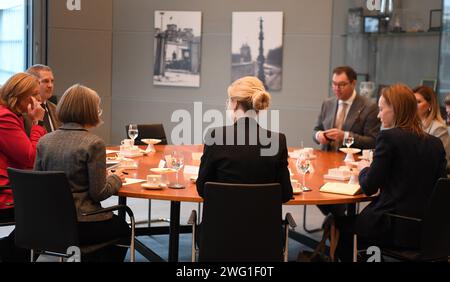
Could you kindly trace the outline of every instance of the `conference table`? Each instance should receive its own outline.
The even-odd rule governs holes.
[[[179,233],[191,233],[191,226],[180,226],[180,203],[185,202],[202,202],[203,200],[197,193],[196,186],[183,171],[179,171],[179,181],[186,186],[182,189],[165,188],[158,190],[151,190],[143,188],[141,183],[130,184],[122,187],[118,192],[119,204],[126,204],[126,198],[138,198],[170,201],[170,221],[169,226],[142,227],[136,228],[136,236],[145,235],[169,234],[169,242],[168,261],[178,261]],[[349,204],[350,213],[355,213],[355,204],[364,201],[370,201],[372,198],[363,194],[352,196],[319,192],[320,187],[326,182],[323,176],[328,173],[328,169],[344,165],[344,154],[340,152],[325,152],[314,150],[315,158],[310,161],[315,171],[306,175],[306,186],[313,190],[296,195],[284,205],[313,205],[336,204]],[[183,154],[185,165],[192,166],[199,166],[200,162],[199,156],[203,150],[203,145],[154,145],[156,151],[133,159],[139,163],[137,169],[126,170],[129,178],[146,179],[147,174],[155,174],[149,169],[156,168],[165,157],[175,151]],[[136,239],[136,248],[143,256],[152,261],[163,261],[162,258]],[[298,174],[295,165],[296,159],[289,158],[289,168],[291,172],[291,179],[296,179],[301,184],[302,176]],[[298,232],[292,231],[290,237],[303,243],[311,243],[312,239]],[[168,173],[169,182],[175,182],[175,173]],[[107,149],[118,150],[116,146]],[[296,148],[289,148],[290,153]],[[123,213],[118,216],[125,217]]]

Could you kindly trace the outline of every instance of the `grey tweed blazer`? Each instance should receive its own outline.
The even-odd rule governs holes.
[[[80,125],[75,123],[67,123],[62,125],[59,129],[44,136],[40,140],[37,147],[37,154],[34,169],[40,171],[65,171],[73,194],[74,201],[77,212],[78,221],[87,222],[108,220],[112,217],[112,213],[94,215],[92,216],[82,216],[82,213],[94,211],[101,208],[100,202],[117,193],[122,184],[120,178],[115,175],[106,177],[106,154],[104,141],[99,137],[89,132]]]

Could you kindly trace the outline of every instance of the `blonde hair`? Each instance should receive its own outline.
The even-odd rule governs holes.
[[[75,84],[66,90],[57,106],[56,113],[59,120],[63,123],[67,123],[72,122],[77,123],[83,126],[97,126],[101,121],[99,114],[100,98],[94,90],[79,84]]]
[[[388,105],[392,107],[394,112],[394,116],[393,127],[405,129],[417,135],[422,136],[426,135],[422,129],[421,121],[418,115],[417,105],[417,101],[413,92],[408,86],[399,83],[390,86],[383,89],[382,95]]]
[[[30,74],[21,72],[14,75],[10,77],[0,89],[0,103],[7,107],[16,114],[20,113],[19,105],[21,100],[26,98],[32,95],[35,88],[39,86],[38,78]]]
[[[230,99],[237,101],[238,105],[242,106],[244,111],[253,110],[257,113],[261,110],[265,110],[269,107],[271,99],[271,95],[266,91],[264,86],[262,82],[256,77],[252,76],[247,76],[239,79],[235,81],[229,86],[227,91]]]
[[[428,103],[430,107],[426,114],[425,122],[423,124],[424,128],[426,128],[430,125],[433,120],[437,120],[440,123],[445,125],[446,124],[441,115],[439,106],[438,101],[436,97],[436,94],[433,89],[427,86],[419,86],[414,89],[413,90],[414,93],[420,94],[423,98]]]

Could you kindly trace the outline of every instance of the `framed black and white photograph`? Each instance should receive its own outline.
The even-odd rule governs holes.
[[[347,25],[347,33],[350,34],[355,34],[362,33],[363,29],[363,8],[352,8],[348,10]]]
[[[188,87],[200,87],[201,47],[201,12],[193,11],[159,11],[155,11],[154,28],[154,70],[153,79],[154,85]]]
[[[282,84],[283,38],[283,12],[233,12],[232,19],[232,66],[231,75],[232,81],[245,76],[257,76],[264,84],[267,90],[281,90]]]

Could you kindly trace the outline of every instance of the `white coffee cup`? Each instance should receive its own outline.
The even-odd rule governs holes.
[[[125,145],[124,146],[129,148],[130,147],[134,146],[134,142],[133,139],[125,139],[121,141],[121,145]]]
[[[149,174],[151,175],[147,175],[147,183],[151,185],[159,185],[161,182],[161,177],[162,179],[161,175],[155,174]]]

